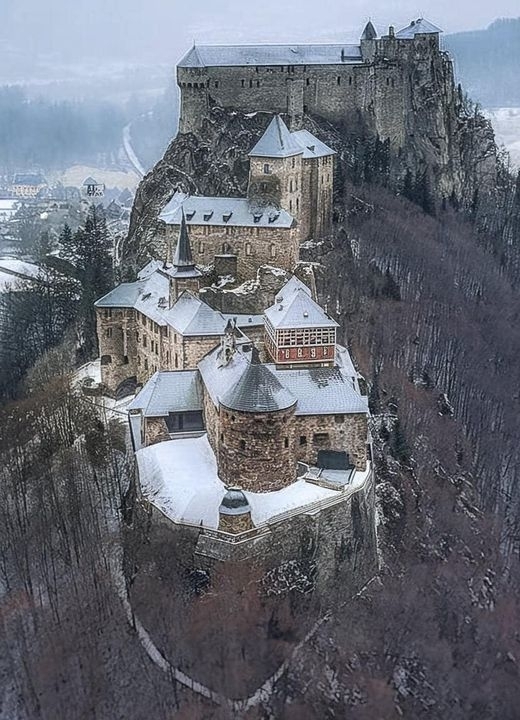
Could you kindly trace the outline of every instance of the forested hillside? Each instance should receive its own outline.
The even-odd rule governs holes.
[[[457,78],[472,98],[486,107],[520,106],[520,84],[518,80],[518,68],[520,64],[520,18],[497,20],[485,30],[459,33],[447,36],[444,42],[455,60]]]

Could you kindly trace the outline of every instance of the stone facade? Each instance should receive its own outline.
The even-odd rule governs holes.
[[[219,514],[219,531],[231,534],[239,534],[253,529],[253,525],[250,512],[237,515],[233,515]]]
[[[121,384],[131,378],[138,378],[137,360],[136,328],[135,310],[123,308],[97,308],[96,313],[97,334],[99,343],[101,362],[101,382],[110,392],[115,393]]]
[[[274,265],[292,271],[298,262],[299,256],[300,233],[297,226],[290,228],[247,227],[189,224],[194,261],[199,265],[206,266],[213,264],[216,256],[228,255],[234,257],[231,267],[236,269],[237,280],[253,278],[261,265]],[[165,252],[170,242],[176,242],[178,235],[178,226],[166,225],[160,221],[164,234],[157,239],[155,250],[160,254]]]
[[[368,435],[367,416],[363,414],[353,414],[349,415],[333,415],[299,416],[294,418],[293,431],[295,436],[294,443],[296,450],[297,459],[310,465],[316,465],[319,450],[331,448],[340,451],[346,451],[351,461],[358,471],[365,471],[367,464],[367,449]]]
[[[425,74],[441,72],[453,78],[452,63],[447,54],[441,51],[439,33],[419,34],[412,39],[398,39],[390,27],[389,34],[379,39],[361,41],[359,61],[344,62],[338,47],[336,64],[210,67],[177,67],[177,81],[181,91],[181,108],[180,133],[196,132],[207,117],[210,106],[218,106],[247,113],[261,109],[274,113],[289,114],[291,118],[291,129],[298,129],[305,114],[320,117],[334,123],[349,124],[360,111],[370,117],[381,140],[388,140],[396,150],[403,144],[406,125],[404,115],[410,90],[407,76],[413,76],[415,68]]]
[[[237,483],[245,490],[264,493],[276,491],[293,483],[297,476],[297,466],[294,442],[294,435],[291,431],[295,408],[278,412],[262,413],[244,413],[220,407],[219,422],[218,464],[220,475],[223,482],[230,485]]]

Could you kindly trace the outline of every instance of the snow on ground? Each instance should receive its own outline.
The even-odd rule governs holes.
[[[516,168],[520,168],[520,108],[498,108],[485,111],[485,115],[490,119],[495,131],[497,141],[499,145],[505,145],[510,154],[512,163]]]
[[[38,276],[40,269],[38,266],[13,258],[0,258],[0,292],[6,292],[18,289],[24,287],[24,278],[33,278]]]
[[[136,453],[141,489],[145,497],[173,520],[217,529],[219,519],[218,510],[225,493],[225,486],[218,476],[218,470],[215,456],[206,435],[196,438],[183,438],[157,444],[140,450]],[[253,523],[258,526],[281,514],[324,500],[341,497],[341,491],[323,488],[303,480],[299,480],[286,488],[273,493],[260,493],[244,492],[250,504]],[[366,473],[355,473],[354,482],[347,490],[361,486],[370,473],[368,469]]]
[[[101,365],[99,357],[97,360],[87,363],[78,369],[75,374],[75,378],[77,382],[81,382],[90,380],[92,384],[101,384]]]
[[[90,176],[100,183],[104,183],[108,187],[117,187],[122,189],[127,188],[132,191],[136,189],[141,179],[135,171],[125,171],[109,170],[97,167],[89,166],[76,165],[69,168],[52,179],[58,181],[67,186],[81,187],[85,179]]]

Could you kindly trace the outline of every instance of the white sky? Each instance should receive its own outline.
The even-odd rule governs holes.
[[[174,62],[194,40],[201,42],[227,42],[341,40],[351,41],[358,37],[369,16],[382,33],[390,24],[400,27],[407,25],[410,19],[424,16],[448,32],[483,28],[498,17],[516,17],[520,15],[520,0],[496,0],[492,3],[478,0],[351,0],[347,3],[342,0],[48,0],[0,0],[0,40],[30,53],[49,53],[70,58],[95,57]]]

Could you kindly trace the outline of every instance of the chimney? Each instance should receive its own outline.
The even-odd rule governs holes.
[[[389,38],[394,39],[395,37],[395,27],[393,26],[389,26]]]

